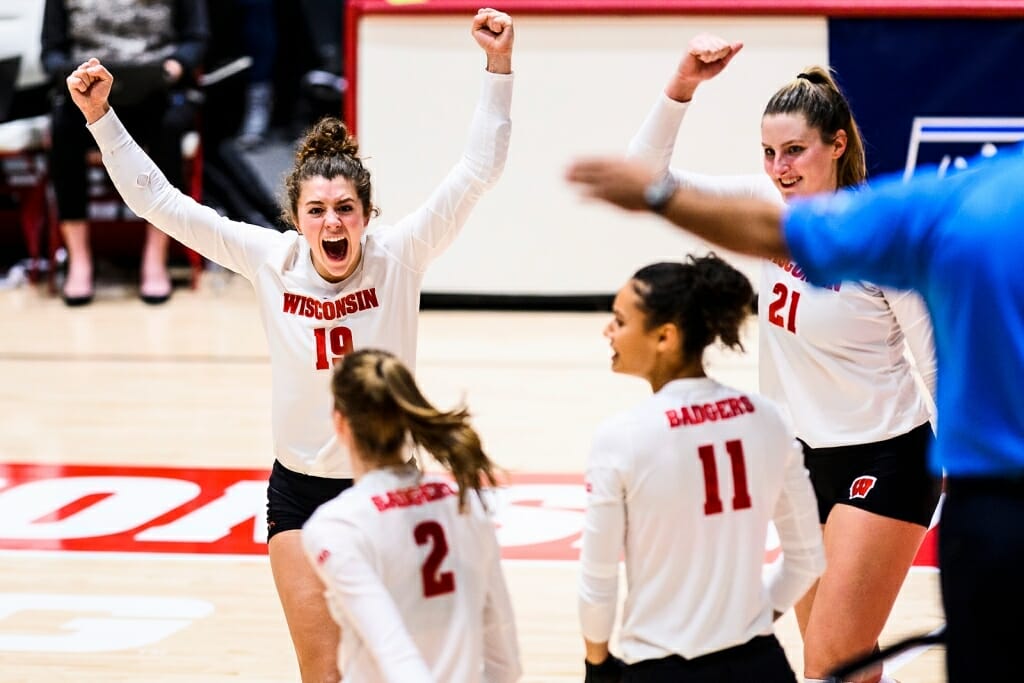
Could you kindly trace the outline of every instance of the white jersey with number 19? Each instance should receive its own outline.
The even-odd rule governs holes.
[[[112,111],[89,126],[102,151],[105,166],[123,198],[134,212],[195,251],[248,279],[255,289],[271,358],[274,455],[289,470],[320,477],[351,478],[352,472],[348,455],[339,445],[331,427],[332,402],[329,386],[334,360],[355,349],[376,348],[392,352],[411,370],[415,369],[420,292],[427,267],[452,243],[482,195],[498,181],[506,160],[510,136],[510,116],[513,75],[486,73],[463,155],[432,195],[416,210],[389,227],[372,226],[363,239],[363,255],[357,270],[337,284],[324,280],[313,267],[308,242],[294,231],[281,232],[230,220],[175,189],[132,139]]]

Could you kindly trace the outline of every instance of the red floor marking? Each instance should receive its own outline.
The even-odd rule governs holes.
[[[266,486],[269,470],[247,469],[34,465],[17,463],[0,465],[0,551],[35,550],[223,555],[266,555],[265,520]],[[505,559],[554,560],[578,560],[585,494],[582,474],[512,473],[508,479],[498,517],[499,536]],[[929,532],[914,565],[936,567],[935,529]],[[779,548],[766,548],[766,562],[776,558]]]

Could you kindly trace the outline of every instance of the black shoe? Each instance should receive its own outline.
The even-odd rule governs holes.
[[[95,287],[94,283],[88,294],[82,295],[72,296],[68,296],[63,288],[61,290],[61,297],[67,307],[79,307],[87,305],[93,301]]]
[[[160,293],[156,294],[150,293],[148,294],[143,291],[140,282],[139,297],[146,305],[159,305],[168,301],[172,294],[174,288],[173,283],[168,274],[166,293]]]
[[[93,301],[94,295],[91,293],[86,295],[76,296],[69,296],[62,292],[61,296],[65,304],[69,307],[78,307],[88,305]]]
[[[168,301],[171,296],[171,291],[163,295],[150,295],[140,294],[140,299],[145,303],[149,305],[159,305]]]

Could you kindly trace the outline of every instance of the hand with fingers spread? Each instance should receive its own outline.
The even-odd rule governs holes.
[[[75,104],[82,112],[88,124],[92,124],[106,113],[111,108],[108,101],[113,81],[113,76],[96,58],[92,58],[80,65],[67,77],[66,81],[70,96]]]
[[[665,89],[665,94],[672,99],[683,103],[692,99],[694,92],[699,84],[716,76],[722,72],[743,46],[742,42],[731,42],[709,33],[702,33],[692,38],[686,51]]]
[[[626,159],[604,158],[591,158],[578,160],[570,166],[567,172],[567,180],[580,186],[583,195],[588,198],[602,200],[631,211],[645,211],[651,209],[645,199],[645,190],[656,178],[656,173],[645,163]]]
[[[472,24],[472,33],[476,41],[487,54],[487,70],[493,73],[507,74],[511,72],[511,60],[514,38],[514,33],[512,19],[508,14],[491,8],[482,8],[475,15]]]

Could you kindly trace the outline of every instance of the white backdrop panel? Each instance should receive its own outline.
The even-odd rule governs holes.
[[[612,208],[583,202],[563,179],[566,165],[578,155],[621,153],[670,75],[690,38],[703,30],[744,41],[745,47],[721,77],[702,86],[684,123],[673,165],[706,173],[761,173],[760,114],[773,91],[808,65],[827,63],[827,23],[822,17],[586,16],[517,16],[512,146],[505,173],[497,187],[482,199],[460,237],[429,271],[424,290],[430,293],[538,295],[612,294],[640,265],[708,250],[707,245],[653,217],[629,215]],[[467,16],[369,15],[360,24],[358,88],[358,137],[373,174],[376,202],[384,210],[379,222],[392,223],[424,200],[459,156],[478,91],[485,58],[470,34]],[[724,253],[752,278],[757,274],[755,260]]]

